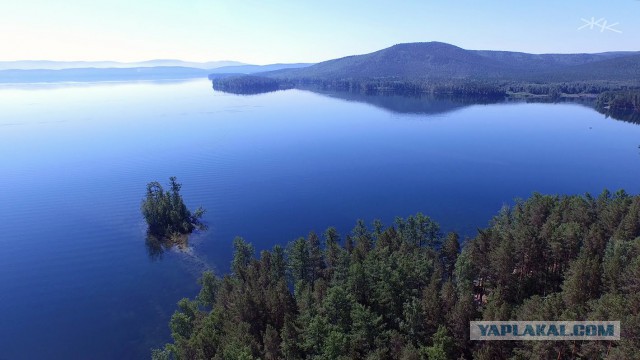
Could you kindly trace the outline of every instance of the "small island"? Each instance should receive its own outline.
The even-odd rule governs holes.
[[[182,185],[178,183],[176,177],[170,177],[170,189],[165,191],[160,183],[155,181],[147,184],[146,196],[143,200],[141,206],[141,211],[148,225],[147,234],[147,244],[152,257],[160,255],[166,249],[168,249],[175,245],[182,247],[186,247],[188,236],[195,230],[205,230],[205,225],[200,221],[205,211],[201,206],[192,213],[188,210],[180,194],[180,190]]]

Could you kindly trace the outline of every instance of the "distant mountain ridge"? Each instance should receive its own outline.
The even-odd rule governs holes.
[[[424,42],[399,44],[368,54],[350,56],[323,62],[300,69],[291,69],[266,72],[260,75],[281,79],[404,79],[526,79],[536,75],[547,77],[555,75],[561,75],[565,72],[571,75],[569,80],[583,80],[621,78],[634,75],[640,78],[640,74],[637,70],[640,63],[640,51],[620,52],[609,52],[593,54],[532,54],[516,52],[479,50],[467,50],[450,44],[439,42]],[[624,63],[627,68],[619,68]]]
[[[518,52],[501,51],[479,50],[470,50],[480,55],[500,62],[508,66],[514,66],[537,68],[553,66],[566,66],[579,65],[621,57],[640,54],[640,52],[635,52],[629,51],[625,52],[619,51],[615,52],[595,53],[563,54],[533,54]]]

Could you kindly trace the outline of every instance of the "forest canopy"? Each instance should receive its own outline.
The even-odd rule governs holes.
[[[206,271],[200,280],[201,290],[195,299],[182,299],[170,322],[173,342],[153,351],[153,359],[529,359],[549,358],[560,359],[593,358],[632,359],[640,352],[640,196],[631,196],[622,191],[613,194],[605,190],[600,196],[551,196],[536,194],[501,210],[486,229],[481,230],[462,247],[457,233],[442,234],[436,222],[421,214],[402,219],[398,218],[389,227],[376,220],[370,228],[361,220],[344,238],[332,227],[320,235],[313,232],[283,247],[278,245],[256,258],[253,246],[241,238],[235,238],[231,273],[221,277]],[[621,320],[621,341],[515,341],[471,342],[468,337],[470,320]]]

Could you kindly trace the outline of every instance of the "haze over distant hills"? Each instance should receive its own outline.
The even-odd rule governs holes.
[[[285,64],[277,63],[279,64],[261,65],[237,65],[220,67],[213,70],[211,74],[251,74],[288,69],[294,69],[307,67],[313,65],[312,63],[299,63]]]
[[[231,61],[219,61],[198,63],[175,60],[151,60],[135,63],[105,62],[69,62],[47,61],[24,61],[0,62],[0,83],[62,82],[67,81],[79,82],[96,81],[156,80],[165,80],[199,78],[204,78],[211,73],[236,75],[284,69],[298,68],[311,65],[312,64],[284,64],[254,65]]]
[[[167,59],[157,59],[148,61],[134,62],[95,61],[60,61],[38,60],[8,61],[0,61],[0,70],[55,70],[81,68],[130,68],[153,67],[163,66],[164,67],[187,67],[199,69],[213,69],[230,66],[248,65],[247,64],[235,61],[188,62],[179,60]]]
[[[254,75],[246,79],[240,88],[246,88],[256,84],[264,88],[275,88],[275,80],[281,88],[283,82],[289,82],[286,86],[291,87],[293,82],[308,81],[407,81],[433,84],[435,80],[452,82],[481,81],[524,81],[533,83],[603,81],[617,81],[640,86],[640,51],[623,51],[589,54],[532,54],[517,52],[482,50],[468,50],[443,42],[423,42],[399,44],[369,54],[349,56],[314,64],[301,63],[289,64],[253,65],[230,61],[220,61],[196,63],[177,60],[153,60],[134,63],[100,62],[17,61],[0,63],[0,83],[15,82],[90,81],[142,79],[172,79],[205,77],[208,73],[212,79],[224,78],[228,84],[244,75]],[[258,81],[255,76],[271,79],[271,82]]]

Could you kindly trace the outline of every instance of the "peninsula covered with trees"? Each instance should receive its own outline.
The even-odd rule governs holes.
[[[153,351],[153,359],[538,359],[633,359],[640,353],[640,196],[605,191],[598,196],[552,196],[536,194],[499,211],[487,227],[462,244],[457,233],[443,234],[435,221],[421,214],[402,219],[398,218],[389,227],[376,220],[370,227],[360,220],[350,233],[342,236],[333,228],[295,240],[285,247],[277,245],[270,251],[262,251],[257,259],[251,244],[240,238],[235,239],[231,273],[221,277],[206,271],[200,280],[201,290],[195,299],[182,299],[170,322],[173,342]],[[470,320],[621,320],[621,341],[499,341],[473,342],[468,339]]]

